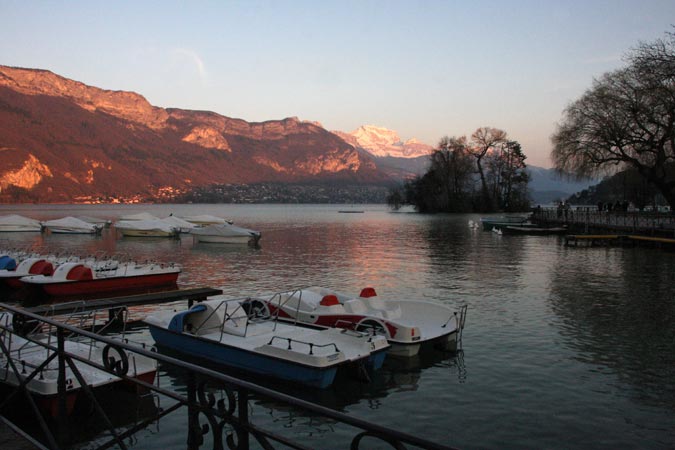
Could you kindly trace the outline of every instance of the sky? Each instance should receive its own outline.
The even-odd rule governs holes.
[[[551,136],[567,105],[582,95],[601,74],[624,66],[623,56],[640,42],[650,42],[675,29],[675,0],[468,1],[373,1],[369,0],[259,1],[68,1],[0,0],[0,65],[45,69],[98,88],[138,92],[155,106],[214,111],[222,115],[257,122],[293,117],[321,123],[327,130],[352,131],[365,124],[394,129],[404,141],[413,137],[434,146],[443,136],[468,136],[482,125],[501,128],[522,145],[528,164],[550,168]]]

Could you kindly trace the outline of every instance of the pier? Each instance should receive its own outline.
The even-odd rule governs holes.
[[[598,211],[594,208],[588,207],[575,207],[568,208],[536,208],[532,214],[532,221],[545,226],[567,226],[573,232],[588,234],[599,234],[636,235],[667,238],[675,239],[675,215],[668,213],[632,211],[627,212],[621,211]]]

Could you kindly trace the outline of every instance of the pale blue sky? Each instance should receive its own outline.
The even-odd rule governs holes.
[[[565,106],[589,88],[593,78],[622,65],[621,56],[640,41],[650,41],[663,36],[675,21],[675,0],[606,1],[223,1],[0,1],[0,64],[50,70],[63,76],[106,89],[135,91],[157,106],[205,110],[250,121],[262,121],[293,116],[322,123],[329,130],[351,131],[364,123],[396,129],[403,140],[415,137],[434,146],[443,135],[469,135],[479,126],[501,127],[522,144],[530,164],[549,167],[550,136]]]

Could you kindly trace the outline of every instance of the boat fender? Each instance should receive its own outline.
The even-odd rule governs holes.
[[[367,288],[363,288],[360,294],[361,299],[362,298],[368,298],[377,296],[377,294],[374,288],[370,287],[365,287]]]
[[[109,344],[104,347],[103,352],[103,363],[105,368],[113,373],[118,376],[123,376],[128,373],[129,365],[128,358],[126,352],[122,349],[118,347]],[[110,349],[114,349],[118,354],[120,358],[118,361],[114,356],[110,356]]]

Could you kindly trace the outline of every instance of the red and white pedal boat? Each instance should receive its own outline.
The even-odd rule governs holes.
[[[6,286],[12,288],[19,288],[23,285],[20,280],[23,277],[33,275],[42,275],[49,276],[53,274],[54,270],[54,263],[48,259],[36,257],[30,257],[20,262],[14,270],[0,270],[0,286]]]
[[[56,297],[61,296],[90,295],[149,290],[165,287],[174,286],[181,271],[180,266],[172,264],[168,265],[154,263],[138,264],[133,262],[107,265],[95,265],[79,262],[70,262],[59,265],[51,276],[39,275],[25,276],[20,279],[21,283],[46,295]]]
[[[26,389],[35,397],[40,407],[53,417],[57,417],[59,411],[58,402],[59,359],[54,356],[57,350],[57,341],[55,336],[45,333],[22,336],[13,329],[13,314],[3,310],[0,315],[0,384],[14,389],[27,379]],[[133,378],[149,384],[154,384],[157,368],[157,362],[142,355],[131,352],[120,347],[104,346],[98,341],[79,341],[66,339],[64,343],[65,352],[92,364],[76,360],[75,365],[82,378],[91,389],[124,381],[133,387],[133,382],[124,380],[124,377]],[[81,391],[81,385],[71,366],[64,367],[66,395],[66,412],[70,414]],[[96,365],[102,366],[108,370],[99,369]]]
[[[385,300],[377,296],[373,288],[364,288],[358,297],[352,296],[321,287],[310,287],[303,289],[275,294],[267,303],[270,313],[282,319],[332,327],[356,329],[360,331],[370,329],[385,335],[391,345],[389,353],[398,356],[416,356],[422,344],[430,344],[445,350],[456,351],[465,322],[466,305],[456,312],[441,304],[426,301],[404,300]]]

